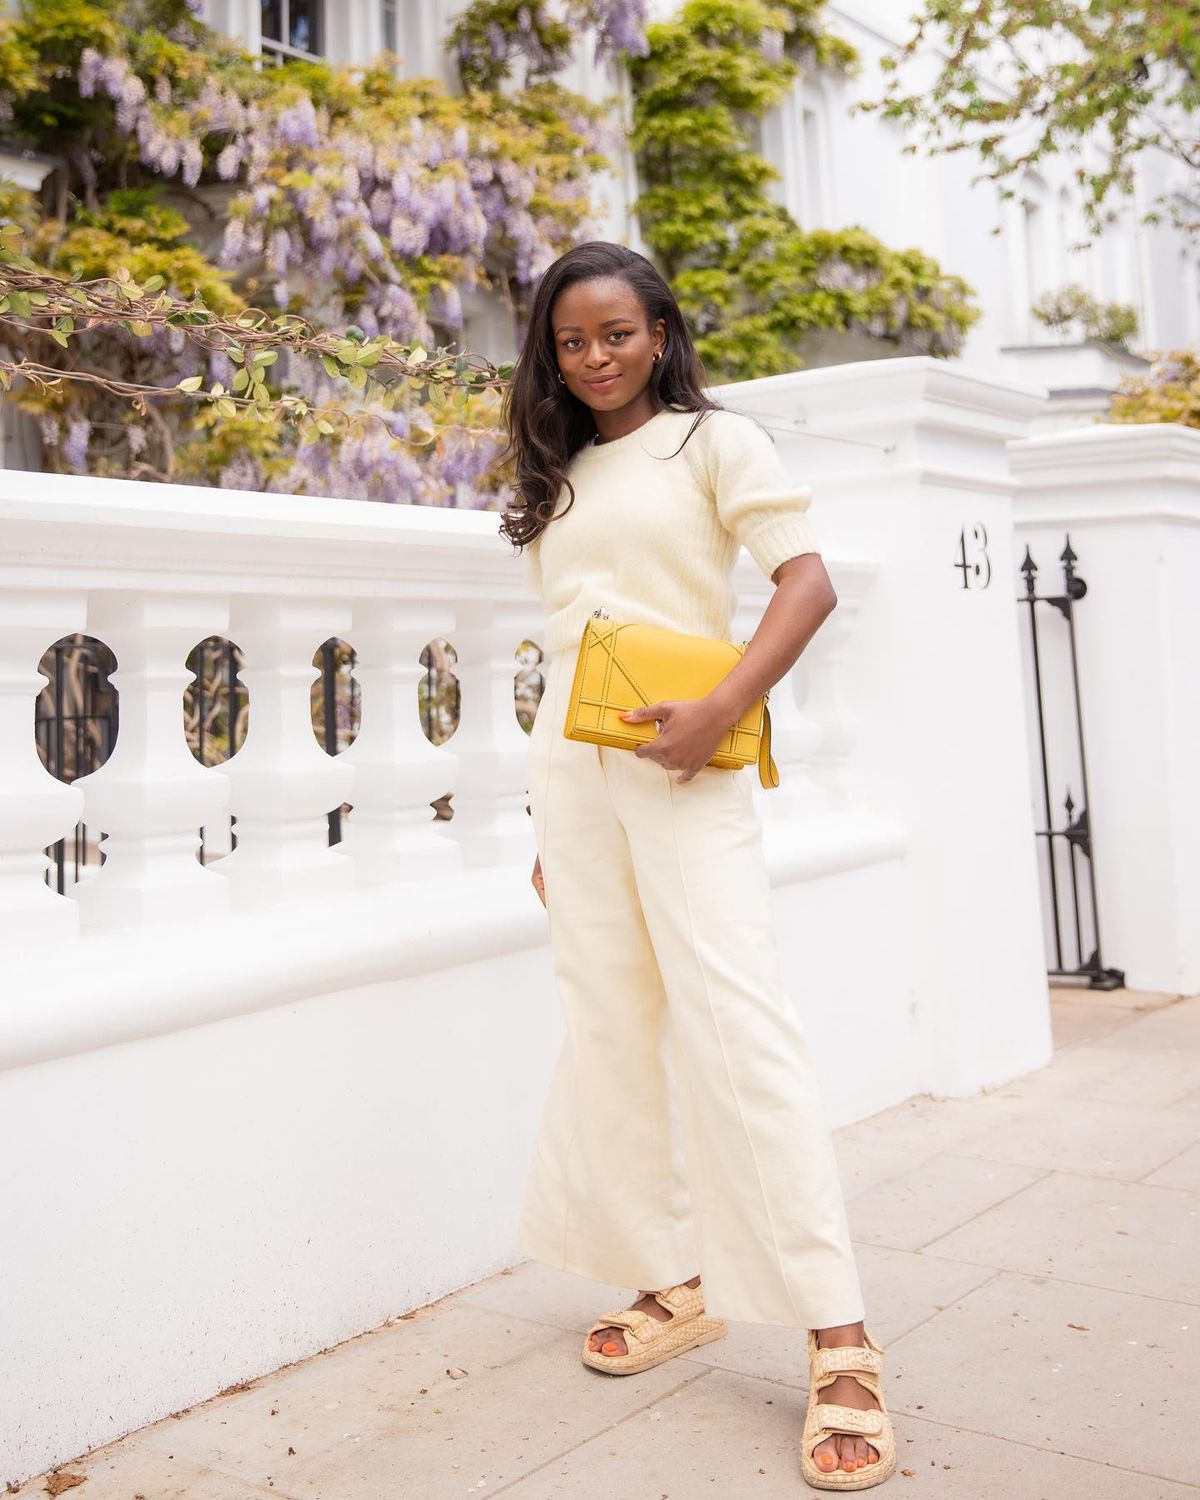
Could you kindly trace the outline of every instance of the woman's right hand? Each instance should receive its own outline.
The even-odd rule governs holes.
[[[540,862],[540,855],[536,855],[531,879],[535,890],[544,907],[546,906],[546,900],[543,877]]]

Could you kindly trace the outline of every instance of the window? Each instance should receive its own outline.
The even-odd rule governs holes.
[[[398,49],[397,0],[381,0],[381,14],[382,44],[385,50],[394,54]]]
[[[261,35],[263,56],[268,62],[279,63],[290,57],[319,58],[325,51],[323,0],[261,0]]]

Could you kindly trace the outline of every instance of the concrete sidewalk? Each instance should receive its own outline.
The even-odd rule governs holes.
[[[1050,1068],[968,1100],[908,1102],[834,1133],[868,1302],[867,1325],[886,1350],[884,1384],[900,1450],[897,1472],[877,1493],[963,1500],[1180,1500],[1200,1494],[1200,996],[1181,1001],[1124,992],[1106,995],[1074,990],[1055,993],[1056,1058]],[[798,1447],[805,1402],[804,1339],[797,1331],[736,1324],[727,1337],[640,1375],[619,1379],[586,1369],[577,1357],[583,1331],[601,1309],[633,1298],[527,1263],[375,1331],[149,1427],[60,1470],[88,1477],[68,1494],[86,1500],[243,1500],[270,1495],[301,1500],[452,1500],[470,1496],[588,1500],[788,1500],[811,1492],[799,1477]],[[18,1487],[21,1496],[45,1493],[45,1475]]]

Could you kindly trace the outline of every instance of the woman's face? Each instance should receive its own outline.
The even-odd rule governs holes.
[[[618,412],[643,396],[651,377],[655,354],[665,348],[665,323],[659,318],[653,328],[648,327],[645,310],[635,292],[621,278],[605,277],[576,282],[559,294],[551,310],[551,327],[558,363],[566,388],[595,412]]]

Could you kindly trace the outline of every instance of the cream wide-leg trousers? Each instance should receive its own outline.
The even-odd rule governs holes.
[[[633,751],[570,741],[561,733],[577,654],[574,647],[545,656],[543,692],[528,745],[529,804],[543,873],[553,965],[568,1030],[551,1081],[524,1195],[516,1244],[523,1255],[617,1287],[658,1290],[701,1274],[707,1311],[736,1320],[818,1328],[859,1321],[864,1308],[825,1107],[803,1027],[783,988],[769,884],[750,779],[756,772],[706,766],[690,781]]]

